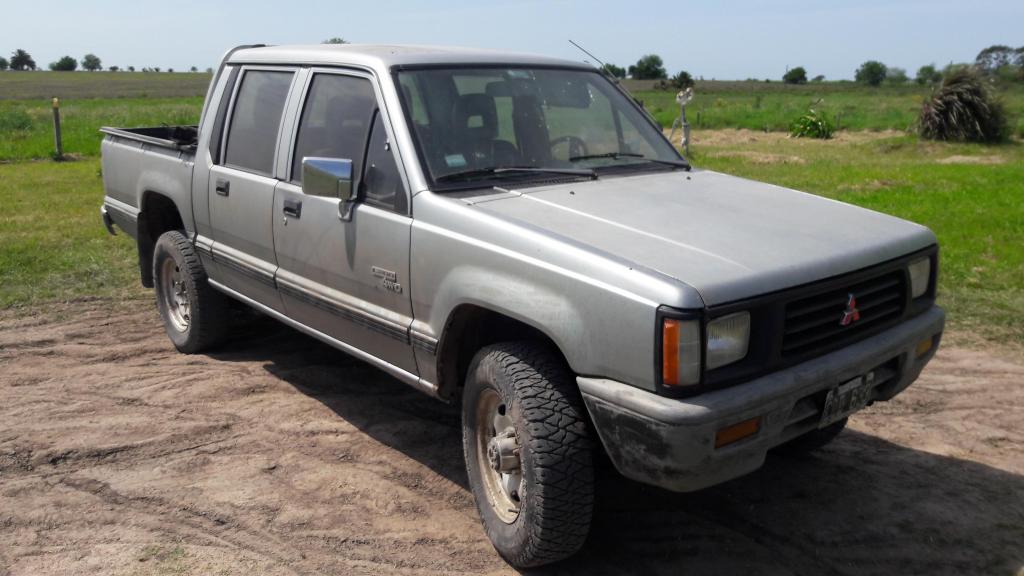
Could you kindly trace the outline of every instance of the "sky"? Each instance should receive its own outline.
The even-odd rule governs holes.
[[[28,51],[42,68],[66,54],[80,60],[85,53],[96,53],[105,65],[184,69],[215,67],[226,48],[245,43],[283,44],[316,43],[335,35],[357,43],[395,43],[456,45],[534,53],[590,61],[567,42],[574,39],[604,61],[626,67],[648,52],[661,55],[670,74],[682,69],[705,79],[781,78],[788,67],[804,66],[811,77],[822,73],[829,79],[850,79],[859,64],[872,58],[914,73],[922,64],[972,61],[980,49],[997,43],[1024,47],[1024,0],[857,0],[687,1],[523,0],[420,2],[411,0],[335,1],[290,0],[208,1],[190,0],[52,0],[42,3],[4,0],[0,9],[0,55],[7,56],[19,47]]]

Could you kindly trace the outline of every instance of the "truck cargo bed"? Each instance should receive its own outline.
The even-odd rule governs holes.
[[[194,151],[198,138],[198,127],[194,125],[182,125],[180,126],[170,126],[127,128],[101,127],[101,132],[112,136],[139,141],[159,146],[180,150]]]

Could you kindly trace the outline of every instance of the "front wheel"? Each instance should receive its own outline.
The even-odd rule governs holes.
[[[527,342],[497,344],[483,348],[475,356],[469,370],[462,402],[463,446],[469,481],[485,531],[499,554],[515,568],[525,568],[551,563],[570,556],[582,546],[589,531],[594,499],[593,444],[586,420],[586,413],[572,374],[559,355],[543,346]]]
[[[189,354],[203,351],[221,343],[226,333],[228,299],[208,285],[206,273],[190,241],[180,231],[168,231],[160,236],[154,248],[153,263],[153,274],[157,305],[168,335],[178,350]]]

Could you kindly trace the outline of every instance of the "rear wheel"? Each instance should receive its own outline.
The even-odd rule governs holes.
[[[228,301],[226,297],[209,286],[206,273],[190,241],[180,231],[169,231],[161,235],[155,244],[153,260],[153,277],[158,309],[163,320],[166,332],[178,350],[185,353],[197,353],[208,349],[220,343],[226,334]]]
[[[479,350],[470,367],[463,396],[463,446],[469,481],[485,531],[499,554],[514,567],[521,568],[543,565],[568,557],[581,547],[589,531],[594,499],[593,446],[586,419],[585,410],[572,374],[559,355],[543,346],[528,342],[495,344]]]

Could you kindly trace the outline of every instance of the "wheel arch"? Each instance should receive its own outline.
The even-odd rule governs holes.
[[[137,242],[141,282],[143,286],[149,288],[153,287],[152,264],[153,250],[157,240],[163,233],[172,230],[186,230],[181,210],[170,196],[154,190],[145,190],[141,195],[139,206]]]
[[[459,398],[471,360],[481,348],[494,343],[508,341],[534,341],[550,347],[569,365],[567,357],[550,334],[529,320],[493,308],[472,303],[463,303],[452,309],[446,321],[436,351],[438,396],[447,400]]]

